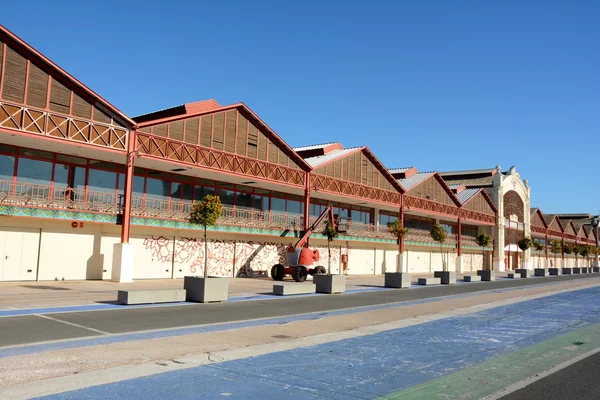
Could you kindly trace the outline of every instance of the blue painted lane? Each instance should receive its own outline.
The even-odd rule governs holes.
[[[91,399],[106,398],[157,399],[221,399],[225,396],[233,398],[288,399],[369,399],[395,392],[472,366],[485,360],[600,322],[600,288],[595,287],[555,295],[492,309],[462,317],[451,318],[361,337],[306,348],[302,348],[239,360],[219,363],[78,390],[47,397],[49,399]]]

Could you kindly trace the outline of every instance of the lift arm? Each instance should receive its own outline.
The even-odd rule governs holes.
[[[302,236],[299,240],[295,245],[296,249],[304,247],[308,240],[311,235],[316,228],[322,221],[323,219],[327,217],[331,223],[334,229],[337,229],[333,212],[333,208],[330,204],[321,214],[313,224],[304,232]]]

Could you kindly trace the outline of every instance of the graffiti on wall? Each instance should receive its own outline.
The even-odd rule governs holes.
[[[288,244],[282,243],[250,241],[249,242],[218,240],[208,240],[208,274],[212,276],[234,276],[234,270],[237,277],[265,277],[269,276],[271,268],[274,264],[284,263],[286,251]],[[186,273],[201,275],[204,273],[204,243],[201,239],[181,237],[176,239],[171,237],[149,235],[145,238],[143,243],[145,251],[150,251],[152,258],[162,262],[173,262],[175,267],[182,270]],[[331,273],[337,273],[339,269],[341,254],[348,254],[349,250],[345,247],[331,246]],[[328,267],[328,257],[327,246],[311,246],[311,248],[318,250],[320,254],[320,261],[315,264]]]

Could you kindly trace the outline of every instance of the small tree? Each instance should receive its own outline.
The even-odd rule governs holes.
[[[586,265],[585,261],[590,253],[590,246],[588,245],[581,245],[583,246],[579,246],[579,253],[584,259],[584,265]],[[587,261],[589,261],[588,259]]]
[[[207,227],[215,225],[221,214],[223,207],[219,197],[214,195],[207,195],[199,202],[194,204],[189,219],[190,223],[203,226],[204,230],[204,242],[205,246],[204,257],[204,278],[207,278],[208,274],[208,257],[207,234]]]
[[[403,238],[408,232],[408,229],[403,227],[402,221],[399,218],[388,224],[388,230],[398,241],[399,249],[398,247],[399,261],[402,256],[400,252],[400,242]]]
[[[554,260],[556,264],[556,255],[562,252],[562,245],[560,241],[555,239],[551,241],[550,248],[551,253],[554,254]]]
[[[575,256],[575,267],[579,267],[578,261],[578,257],[580,250],[580,246],[578,245],[572,245],[571,247],[571,251]]]
[[[485,269],[485,247],[488,247],[492,242],[492,238],[486,233],[484,232],[482,233],[476,237],[476,242],[482,249],[483,261],[482,259],[483,265],[483,269]]]
[[[327,241],[328,251],[328,274],[331,274],[331,256],[330,245],[332,241],[336,239],[339,235],[339,232],[336,230],[331,221],[327,220],[325,224],[324,231],[323,229],[322,234],[326,237]]]
[[[438,224],[434,224],[430,233],[432,239],[440,244],[440,247],[443,267],[443,271],[446,271],[446,262],[444,257],[443,248],[443,244],[445,241],[447,237],[447,233],[445,229],[440,225]]]
[[[540,267],[541,255],[542,250],[546,249],[545,248],[545,246],[541,244],[541,242],[537,240],[535,240],[533,241],[533,245],[534,249],[538,252],[538,268]]]
[[[525,251],[529,249],[532,245],[532,240],[528,237],[524,237],[517,242],[518,247],[522,250],[523,254],[522,255],[522,267],[526,268],[525,263]]]

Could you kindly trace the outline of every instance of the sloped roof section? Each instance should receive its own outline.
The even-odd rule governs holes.
[[[297,153],[253,111],[244,103],[237,103],[225,106],[222,106],[213,99],[193,103],[189,103],[136,117],[140,129],[152,126],[200,116],[207,114],[237,109],[262,129],[272,142],[279,146],[300,168],[309,172],[311,168],[298,153]]]
[[[0,40],[10,42],[25,51],[29,56],[29,58],[42,64],[47,68],[51,70],[63,79],[67,81],[90,97],[95,101],[100,104],[120,118],[123,122],[131,127],[135,127],[136,123],[130,118],[110,103],[88,87],[67,72],[62,68],[38,51],[2,25],[0,23]]]
[[[409,190],[422,182],[435,174],[435,172],[420,172],[407,178],[402,179],[398,179],[398,181],[405,190]]]
[[[318,144],[295,147],[292,149],[297,152],[311,150],[316,150],[321,149],[335,144],[339,142],[330,142],[328,143]]]
[[[322,165],[329,162],[345,156],[354,152],[359,151],[365,147],[352,147],[354,148],[349,148],[337,150],[331,152],[324,155],[307,158],[305,160],[313,169]]]
[[[401,173],[405,173],[410,170],[414,168],[415,167],[404,167],[400,168],[395,168],[389,169],[389,172],[393,174]]]
[[[456,196],[460,202],[463,205],[468,201],[474,196],[482,190],[481,188],[470,188],[462,191],[456,194]]]

